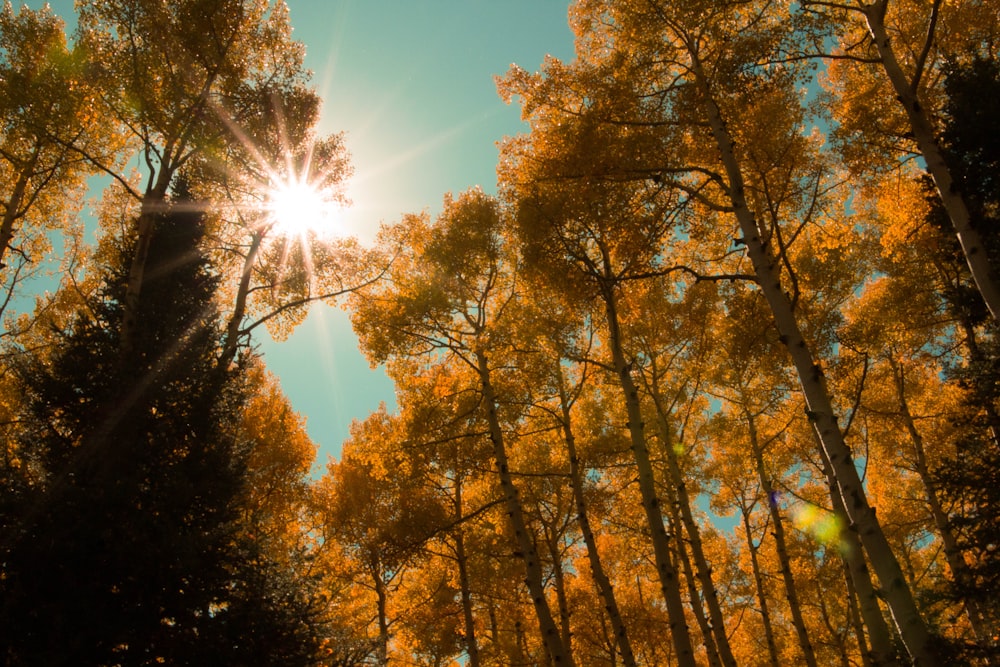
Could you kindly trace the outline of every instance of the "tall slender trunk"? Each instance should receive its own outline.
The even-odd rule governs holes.
[[[246,313],[246,308],[254,266],[264,238],[264,233],[258,229],[252,234],[250,247],[244,260],[233,310],[228,321],[222,354],[220,358],[220,366],[224,368],[228,366],[236,356],[240,335],[240,326]]]
[[[585,544],[591,572],[612,628],[615,644],[625,667],[635,667],[636,663],[630,640],[619,609],[611,582],[604,569],[599,554],[595,537],[589,519],[584,491],[584,471],[577,452],[575,436],[572,427],[569,399],[565,385],[562,368],[557,366],[556,371],[560,396],[561,426],[569,460],[571,486],[576,506],[577,522]]]
[[[377,645],[376,658],[380,667],[387,667],[388,661],[389,625],[387,611],[387,593],[385,585],[378,567],[374,567],[373,570],[375,589],[377,600],[377,619],[379,632]]]
[[[546,542],[552,561],[552,577],[559,613],[559,623],[561,631],[561,642],[572,653],[571,614],[566,591],[566,578],[559,546],[559,536],[556,530],[546,531]]]
[[[682,599],[679,578],[670,556],[670,538],[665,527],[660,500],[657,494],[655,478],[647,444],[640,407],[638,390],[631,376],[631,367],[624,355],[614,283],[606,276],[600,283],[605,306],[609,335],[608,346],[612,355],[614,369],[618,377],[625,401],[631,449],[636,466],[639,487],[653,548],[655,565],[668,616],[672,640],[680,667],[695,667],[696,662]],[[607,248],[602,246],[605,268],[610,266]]]
[[[695,574],[708,610],[710,623],[714,636],[719,658],[723,667],[735,667],[736,663],[728,640],[725,621],[712,575],[712,569],[705,555],[698,524],[694,517],[684,475],[681,469],[670,428],[667,410],[656,386],[655,378],[649,389],[657,413],[664,454],[674,489],[676,506],[679,510],[679,517],[687,535],[695,565]]]
[[[747,422],[751,448],[759,483],[764,494],[772,523],[772,533],[786,596],[804,663],[810,667],[817,667],[815,652],[806,627],[798,595],[798,590],[791,567],[791,560],[788,553],[784,522],[779,510],[774,487],[764,465],[762,446],[759,440],[754,417],[745,410],[744,415]]]
[[[751,559],[751,568],[758,600],[770,663],[774,667],[780,667],[779,658],[763,578],[758,559],[758,552],[761,545],[754,545],[753,533],[750,521],[750,510],[741,503],[740,510],[749,554]]]
[[[17,220],[24,215],[24,200],[28,184],[40,157],[41,148],[36,144],[31,155],[18,171],[10,197],[6,203],[3,216],[0,220],[0,270],[5,266],[4,260],[14,235],[14,225]]]
[[[855,635],[856,642],[863,667],[875,667],[865,634],[865,630],[858,602],[858,595],[850,570],[848,559],[842,555],[841,560],[847,593],[847,606],[850,622]]]
[[[606,656],[608,667],[618,667],[619,652],[617,643],[613,635],[613,631],[609,624],[608,619],[604,616],[599,616],[598,618],[600,629],[600,637],[602,641],[600,644],[606,651]]]
[[[705,614],[698,588],[696,584],[697,580],[690,559],[687,554],[679,531],[682,524],[676,502],[670,503],[671,511],[671,525],[676,527],[675,531],[677,536],[674,542],[677,558],[683,571],[687,585],[691,609],[701,632],[706,652],[709,667],[718,667],[722,664],[712,626]]]
[[[521,665],[526,665],[530,664],[528,658],[528,650],[526,636],[523,625],[519,619],[515,623],[515,657],[514,664]]]
[[[498,400],[491,381],[491,373],[486,354],[477,351],[476,360],[496,466],[508,516],[511,522],[517,548],[525,567],[526,583],[535,611],[541,636],[549,656],[556,666],[573,666],[573,660],[568,648],[563,645],[559,630],[553,618],[545,593],[541,563],[533,540],[529,534],[518,490],[513,481],[508,459],[505,440],[498,416]]]
[[[869,661],[879,667],[901,667],[893,636],[881,610],[879,603],[880,595],[873,584],[867,564],[864,558],[863,548],[856,529],[850,527],[841,533],[841,539],[844,547],[841,552],[848,575],[853,585],[862,619],[867,630],[870,646]],[[823,470],[830,492],[834,514],[844,519],[845,525],[849,521],[842,497],[838,492],[828,459],[821,453]]]
[[[494,646],[500,646],[500,631],[497,616],[497,605],[495,601],[491,596],[487,596],[489,627],[489,643]]]
[[[460,596],[463,615],[464,629],[464,641],[469,667],[480,667],[480,661],[478,644],[476,636],[474,612],[468,566],[468,558],[465,548],[463,526],[457,526],[454,534],[455,546],[455,555],[458,567]],[[453,505],[455,518],[461,518],[464,511],[462,497],[462,483],[460,477],[456,477],[455,486],[455,493]]]
[[[844,632],[835,627],[831,618],[825,598],[822,595],[819,599],[819,606],[823,622],[833,641],[831,642],[837,653],[841,667],[852,667],[852,663],[850,659]]]
[[[918,87],[911,83],[896,56],[884,21],[889,0],[879,0],[861,7],[878,54],[882,67],[907,115],[913,137],[934,182],[942,203],[953,225],[974,281],[994,319],[1000,323],[1000,290],[979,232],[973,227],[968,207],[954,178],[936,138],[936,132],[918,95]],[[917,72],[915,81],[920,78]]]
[[[914,469],[921,480],[924,489],[926,502],[936,529],[942,541],[943,550],[954,580],[961,589],[968,590],[972,583],[972,577],[956,537],[951,528],[951,523],[939,499],[937,486],[931,475],[927,462],[923,438],[917,427],[906,398],[905,383],[905,370],[902,364],[890,356],[889,361],[894,377],[899,413],[913,446],[914,457],[913,462]],[[976,640],[980,646],[986,646],[993,635],[982,609],[976,599],[965,596],[964,603],[966,614]]]
[[[856,529],[877,575],[900,636],[916,667],[929,667],[940,664],[931,649],[931,635],[916,605],[913,595],[895,555],[868,500],[851,452],[845,441],[826,386],[822,368],[800,329],[790,298],[784,290],[779,273],[779,264],[770,245],[766,246],[746,198],[743,175],[734,148],[734,142],[714,98],[696,51],[692,50],[692,69],[703,98],[708,123],[714,136],[728,182],[728,194],[754,270],[756,281],[769,306],[781,340],[790,354],[805,398],[807,414],[830,463],[832,472],[852,526]]]

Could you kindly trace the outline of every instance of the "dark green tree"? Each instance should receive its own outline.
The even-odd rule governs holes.
[[[133,239],[105,239],[100,269],[103,288],[70,319],[68,327],[52,332],[53,346],[42,352],[25,352],[16,368],[25,396],[21,450],[30,452],[39,482],[7,504],[0,558],[0,665],[307,664],[315,648],[310,625],[287,610],[299,602],[279,593],[287,590],[239,524],[239,505],[250,444],[242,440],[235,425],[247,392],[241,366],[218,364],[223,332],[213,300],[218,280],[200,245],[205,231],[203,214],[181,187],[155,222],[134,344],[125,356],[120,353],[121,317]]]
[[[952,279],[943,281],[943,300],[956,325],[957,336],[962,343],[962,354],[949,371],[952,378],[967,390],[967,409],[957,421],[962,433],[956,452],[937,472],[938,480],[951,502],[949,516],[971,569],[967,577],[956,578],[952,592],[957,599],[974,601],[987,617],[982,620],[994,630],[969,651],[1000,658],[1000,642],[996,641],[1000,610],[992,593],[1000,586],[1000,500],[1000,357],[996,327],[963,264],[959,249],[940,201],[928,184],[929,222],[940,230],[940,242],[933,263]],[[1000,60],[977,58],[965,63],[952,63],[948,69],[945,89],[948,97],[941,143],[958,187],[968,203],[973,225],[981,236],[992,265],[1000,261],[1000,139],[994,126],[1000,114]]]

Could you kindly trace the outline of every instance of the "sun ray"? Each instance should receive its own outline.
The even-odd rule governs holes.
[[[326,240],[347,236],[344,212],[349,203],[345,195],[350,169],[346,165],[346,155],[335,136],[319,140],[311,133],[294,145],[289,134],[282,104],[275,102],[272,110],[275,116],[279,145],[266,150],[251,138],[244,129],[221,108],[214,109],[224,124],[245,149],[258,174],[248,182],[249,188],[244,195],[247,199],[235,205],[242,212],[254,213],[268,234],[275,241],[284,236],[303,238],[313,236]],[[247,177],[245,172],[234,174],[236,180]]]
[[[265,208],[274,233],[281,236],[304,238],[312,234],[322,237],[338,237],[344,235],[343,216],[343,205],[334,194],[324,190],[316,184],[293,174],[273,182],[267,190]]]

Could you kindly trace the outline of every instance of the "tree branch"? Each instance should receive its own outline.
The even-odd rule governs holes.
[[[918,90],[919,84],[924,71],[925,65],[933,44],[937,21],[942,0],[934,0],[931,10],[931,15],[928,24],[927,34],[923,48],[918,57],[916,62],[913,80],[910,85],[914,95],[916,95]]]

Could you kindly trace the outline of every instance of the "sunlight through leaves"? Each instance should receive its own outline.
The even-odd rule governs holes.
[[[343,221],[344,205],[329,192],[313,183],[296,177],[280,180],[268,190],[266,208],[275,233],[282,236],[303,237],[311,233],[321,237],[337,237],[345,234]]]

